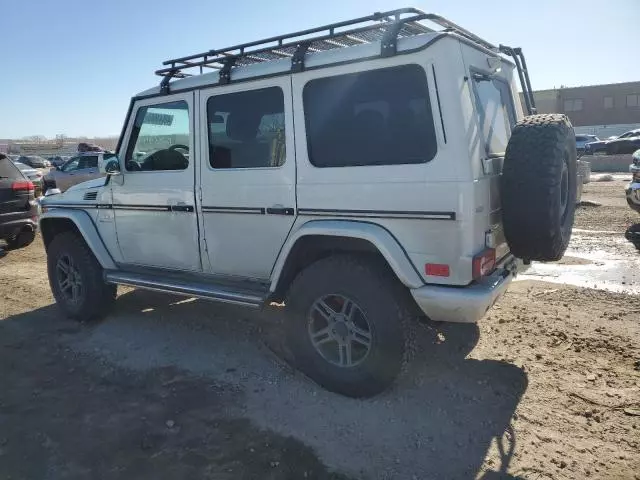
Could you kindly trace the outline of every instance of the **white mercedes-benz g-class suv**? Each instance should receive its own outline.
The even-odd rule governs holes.
[[[115,298],[118,284],[259,308],[274,302],[285,303],[287,341],[297,367],[326,388],[350,396],[374,395],[388,387],[402,368],[412,319],[418,316],[445,322],[477,322],[504,292],[521,264],[560,259],[568,245],[574,217],[576,189],[576,144],[572,126],[565,115],[536,115],[526,65],[521,49],[494,45],[441,17],[410,8],[383,13],[167,61],[160,71],[161,84],[132,98],[115,158],[100,163],[107,177],[86,182],[44,199],[40,225],[47,252],[50,284],[57,303],[66,315],[83,321],[103,316]],[[528,115],[524,117],[513,72],[518,73]]]

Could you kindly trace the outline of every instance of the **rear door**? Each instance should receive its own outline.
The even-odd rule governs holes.
[[[268,279],[278,254],[294,222],[296,209],[295,178],[296,174],[290,77],[285,76],[265,80],[213,88],[199,92],[201,136],[200,189],[202,227],[206,257],[205,269],[214,274],[262,280]]]
[[[514,95],[510,83],[511,68],[505,62],[497,73],[489,68],[489,55],[476,49],[464,46],[463,56],[469,75],[476,119],[482,148],[479,168],[477,168],[480,187],[486,190],[489,196],[488,228],[491,232],[491,246],[495,247],[497,260],[508,254],[508,246],[505,239],[502,224],[500,185],[500,178],[506,149],[512,130],[516,123],[516,110],[513,100]]]
[[[81,156],[76,177],[74,184],[80,183],[85,181],[90,180],[99,176],[98,165],[98,154],[94,155],[85,155]]]

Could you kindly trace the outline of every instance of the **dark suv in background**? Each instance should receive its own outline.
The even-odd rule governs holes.
[[[9,249],[22,248],[33,242],[37,230],[38,212],[34,185],[13,163],[6,155],[0,153],[0,240],[5,240]]]

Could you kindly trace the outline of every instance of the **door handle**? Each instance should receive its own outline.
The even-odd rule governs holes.
[[[175,212],[194,212],[194,207],[189,205],[170,205],[170,211]]]
[[[284,215],[291,216],[295,213],[293,208],[279,207],[269,207],[265,210],[267,214],[278,215]]]

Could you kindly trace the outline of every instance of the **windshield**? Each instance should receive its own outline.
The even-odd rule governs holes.
[[[19,168],[19,169],[23,171],[28,170],[32,170],[32,168],[22,163],[18,162],[14,162],[15,166]]]
[[[486,153],[491,156],[500,156],[504,154],[512,129],[515,124],[515,115],[508,84],[501,79],[483,74],[476,73],[472,75],[474,80],[474,90],[477,107],[477,112],[485,141]]]

